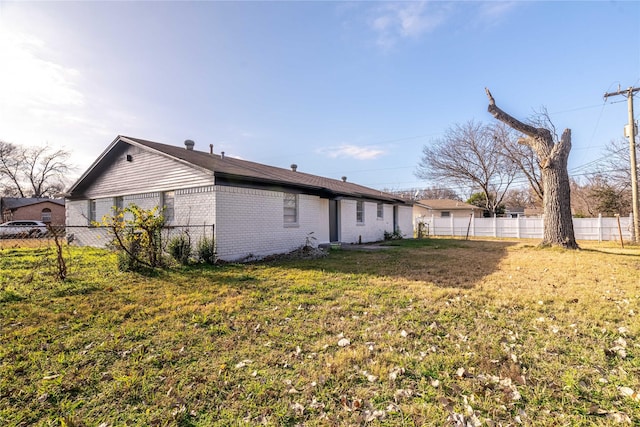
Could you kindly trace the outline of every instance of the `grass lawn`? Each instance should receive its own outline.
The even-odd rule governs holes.
[[[45,248],[7,249],[0,251],[0,426],[82,426],[161,425],[194,426],[270,425],[279,426],[443,426],[546,426],[639,425],[640,415],[640,248],[618,249],[612,244],[580,242],[583,250],[537,249],[536,242],[429,240],[395,242],[388,249],[371,251],[335,250],[326,258],[211,267],[195,266],[145,275],[118,272],[113,254],[92,249],[68,249],[69,280],[55,282]]]

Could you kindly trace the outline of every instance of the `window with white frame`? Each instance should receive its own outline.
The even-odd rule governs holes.
[[[377,219],[383,219],[384,217],[384,204],[382,203],[377,203]]]
[[[292,225],[298,223],[298,195],[291,193],[283,193],[283,220],[285,225]]]
[[[364,202],[362,201],[357,201],[356,204],[356,222],[361,224],[364,223]]]

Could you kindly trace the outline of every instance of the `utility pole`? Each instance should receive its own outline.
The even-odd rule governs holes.
[[[640,91],[640,87],[630,87],[625,90],[618,89],[618,91],[604,94],[605,101],[608,97],[621,95],[626,96],[628,100],[628,124],[625,128],[625,136],[628,136],[630,145],[630,161],[631,173],[632,195],[633,221],[634,230],[633,241],[638,242],[640,238],[640,219],[638,199],[638,182],[636,156],[636,146],[635,144],[636,128],[633,109],[633,99],[634,93]]]

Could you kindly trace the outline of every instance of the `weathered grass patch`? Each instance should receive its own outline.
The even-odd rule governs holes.
[[[387,251],[332,251],[331,256],[313,260],[186,268],[148,276],[118,273],[113,255],[89,249],[69,251],[73,261],[69,281],[60,283],[36,267],[43,254],[32,248],[0,251],[0,424],[7,425],[259,425],[446,425],[458,420],[485,425],[607,425],[640,421],[640,400],[632,393],[640,391],[640,321],[640,249],[617,250],[613,245],[584,243],[581,252],[546,249],[505,241],[467,241],[436,239],[419,241],[395,241]]]

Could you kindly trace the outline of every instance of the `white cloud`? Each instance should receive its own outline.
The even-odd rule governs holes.
[[[90,94],[82,84],[86,77],[77,69],[59,61],[46,41],[33,35],[14,30],[5,25],[0,30],[0,103],[0,140],[27,146],[38,146],[46,144],[69,151],[71,155],[71,164],[85,169],[116,135],[115,129],[131,127],[138,120],[119,106],[113,107],[105,106],[103,97]]]
[[[392,47],[400,40],[404,38],[416,38],[433,31],[444,23],[449,14],[450,6],[446,3],[421,1],[419,2],[400,2],[386,3],[374,9],[373,16],[370,20],[370,27],[378,34],[377,43],[380,47],[387,49]]]
[[[491,26],[501,22],[514,9],[522,4],[515,1],[489,1],[465,2],[461,4],[456,2],[432,1],[416,1],[414,2],[401,2],[379,3],[370,10],[369,14],[368,25],[377,35],[377,45],[384,49],[391,49],[403,39],[416,39],[433,32],[447,24],[479,26]]]
[[[375,159],[385,154],[384,150],[360,147],[346,144],[336,147],[329,147],[316,150],[320,153],[330,158],[354,158],[360,160],[370,160]]]
[[[79,77],[78,71],[44,59],[40,56],[44,49],[44,44],[41,40],[31,36],[0,29],[0,56],[2,64],[0,68],[0,94],[3,99],[3,103],[31,109],[55,107],[82,106],[84,102],[84,98],[81,92],[76,89],[73,81]]]
[[[491,23],[495,23],[499,21],[511,12],[512,10],[518,6],[518,3],[514,1],[500,1],[498,2],[485,2],[481,3],[478,18],[485,22]]]

